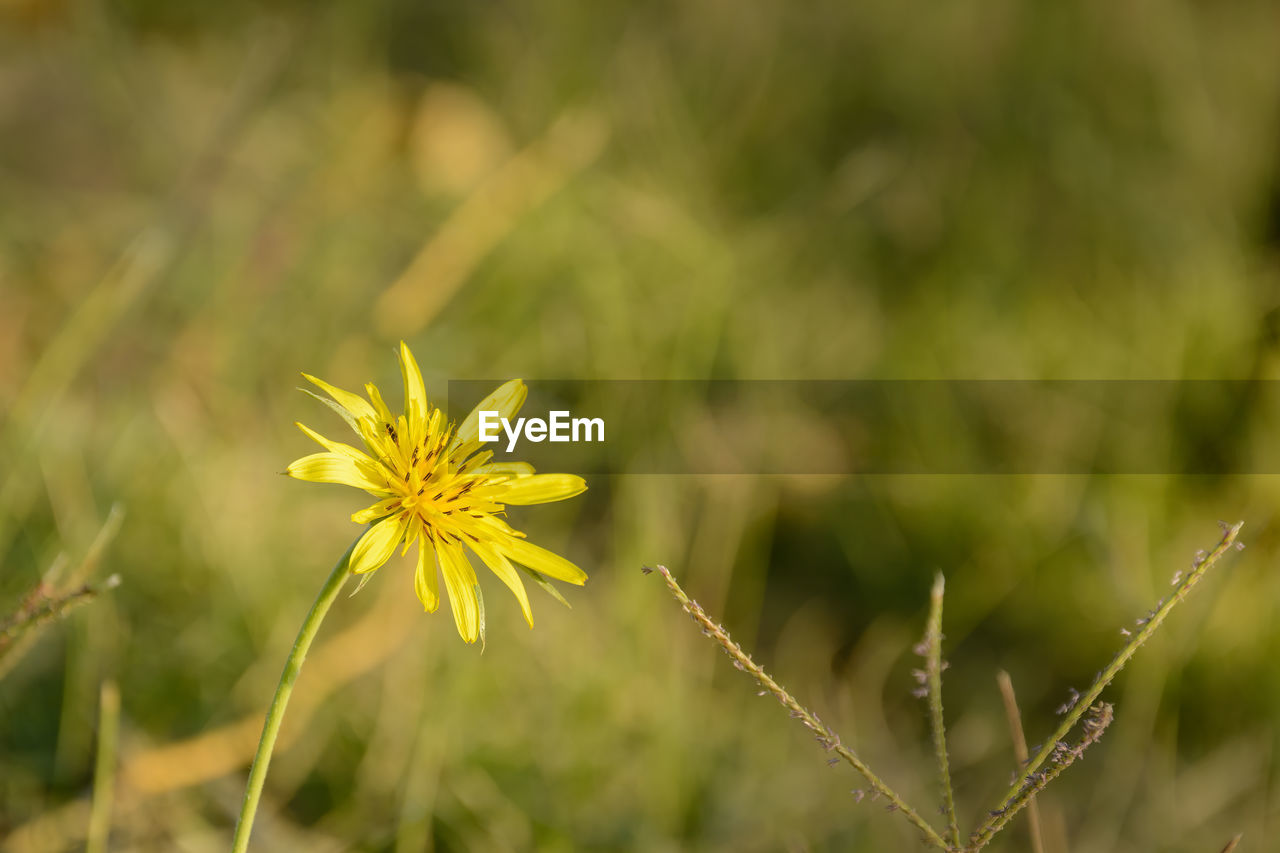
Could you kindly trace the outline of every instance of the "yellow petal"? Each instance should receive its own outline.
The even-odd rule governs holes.
[[[365,460],[372,464],[376,464],[375,460],[359,449],[341,442],[334,441],[327,438],[299,422],[295,422],[296,426],[307,435],[318,443],[325,447],[328,451],[344,455],[357,460]]]
[[[395,424],[395,419],[386,405],[378,388],[372,383],[366,383],[365,388],[367,394],[377,414],[379,422],[383,424]]]
[[[406,555],[412,546],[422,534],[423,526],[421,517],[416,514],[411,514],[406,524],[406,530],[403,539],[403,548],[400,556]]]
[[[526,462],[489,462],[467,470],[467,474],[484,475],[491,477],[520,477],[531,476],[536,472],[534,466]]]
[[[308,374],[303,374],[306,379],[319,387],[327,393],[340,405],[358,420],[362,418],[376,419],[377,415],[373,407],[363,398],[353,393],[342,390]]]
[[[458,631],[466,643],[474,643],[479,635],[479,607],[476,588],[477,582],[473,567],[458,544],[442,541],[437,544],[436,555],[442,572]]]
[[[501,518],[493,514],[483,513],[474,519],[475,524],[480,528],[479,537],[492,543],[501,549],[501,545],[507,538],[518,538],[524,535],[515,530]]]
[[[370,456],[378,461],[381,466],[393,468],[404,468],[404,459],[398,443],[392,439],[385,423],[368,419],[361,419],[357,424],[357,430],[369,451]]]
[[[427,612],[435,612],[439,606],[439,598],[435,551],[426,538],[422,537],[419,543],[417,566],[415,574],[415,591]]]
[[[388,561],[403,534],[403,524],[399,518],[392,517],[375,524],[363,535],[353,551],[349,563],[352,573],[359,574],[375,570]]]
[[[550,551],[518,538],[510,538],[498,546],[509,558],[542,574],[577,585],[583,585],[587,578],[586,573],[568,560]]]
[[[287,470],[288,475],[304,481],[347,485],[376,493],[386,493],[386,483],[372,478],[355,459],[340,453],[327,452],[309,455],[296,460],[290,464]]]
[[[456,457],[464,457],[482,444],[479,438],[480,413],[486,411],[495,411],[503,418],[511,418],[522,406],[527,396],[527,388],[521,379],[514,379],[505,383],[479,403],[469,414],[459,427],[449,449],[450,455]]]
[[[503,489],[496,498],[503,503],[517,505],[527,505],[557,501],[573,497],[585,491],[587,487],[584,479],[576,475],[560,474],[543,474],[512,479],[503,484]]]
[[[356,512],[351,516],[351,520],[358,524],[367,524],[390,515],[401,504],[401,498],[394,496],[380,501],[363,510]]]
[[[492,571],[496,574],[518,599],[525,618],[530,627],[534,627],[530,603],[524,586],[519,574],[506,557],[483,543],[468,543],[471,548]]]
[[[417,362],[407,345],[402,341],[400,345],[400,361],[404,384],[405,410],[410,422],[415,427],[425,421],[430,408],[427,398],[423,378]]]

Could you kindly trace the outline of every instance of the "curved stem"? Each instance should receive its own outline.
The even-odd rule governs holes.
[[[285,710],[308,650],[327,612],[349,576],[349,559],[360,537],[356,538],[334,567],[303,622],[286,663],[271,704],[268,709],[259,745],[255,754],[233,840],[233,853],[245,853],[273,750],[283,719]]]

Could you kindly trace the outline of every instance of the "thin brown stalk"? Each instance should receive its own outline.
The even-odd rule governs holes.
[[[996,674],[1010,730],[1014,753],[1018,768],[1022,767],[1029,759],[1029,753],[1013,686],[1009,674],[1002,670]],[[1045,853],[1042,828],[1038,800],[1032,798],[1027,807],[1029,831],[1032,853]]]

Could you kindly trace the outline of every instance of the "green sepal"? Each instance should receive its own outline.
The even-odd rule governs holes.
[[[554,598],[568,608],[572,609],[571,605],[551,582],[541,574],[524,566],[512,563],[522,572],[526,574]]]

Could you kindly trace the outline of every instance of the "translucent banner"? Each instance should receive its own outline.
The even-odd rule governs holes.
[[[526,460],[542,471],[612,474],[768,474],[839,475],[864,474],[1167,474],[1212,475],[1280,473],[1280,383],[1265,381],[790,381],[528,380],[529,397],[519,412],[503,422],[500,411],[489,414],[484,425],[495,460]],[[448,411],[460,420],[503,380],[451,380],[448,391]]]

